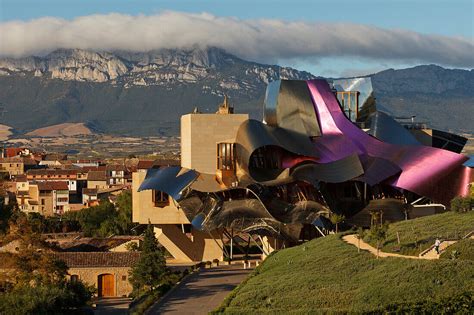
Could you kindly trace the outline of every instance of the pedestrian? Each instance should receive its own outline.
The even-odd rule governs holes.
[[[441,243],[438,237],[435,241],[434,247],[436,251],[437,254],[439,254],[439,248]]]

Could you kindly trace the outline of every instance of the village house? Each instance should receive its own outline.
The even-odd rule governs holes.
[[[64,261],[69,269],[68,271],[69,277],[72,281],[76,280],[80,280],[89,285],[94,286],[97,290],[97,296],[102,297],[127,297],[132,292],[133,288],[129,280],[129,272],[134,264],[138,262],[140,256],[140,252],[58,252],[53,254],[55,258],[59,259]]]
[[[96,171],[89,171],[87,175],[87,188],[91,189],[92,188],[101,189],[106,188],[108,187],[107,176],[106,171],[98,170]]]
[[[20,156],[28,156],[33,153],[27,148],[20,148],[12,147],[10,148],[5,148],[1,149],[1,157],[4,158],[8,158]]]
[[[69,210],[69,190],[66,182],[62,181],[46,181],[42,182],[29,182],[29,190],[27,198],[25,198],[26,202],[20,207],[21,210],[27,212],[35,212],[45,216],[60,215]]]
[[[72,193],[77,193],[77,175],[78,171],[76,170],[47,169],[39,169],[37,170],[30,170],[26,173],[28,181],[38,181],[36,182],[45,181],[59,181],[64,182],[68,185],[68,190]]]
[[[25,174],[24,173],[24,163],[22,158],[18,157],[13,157],[9,158],[0,158],[0,175],[1,177],[10,179],[13,177],[12,176]]]
[[[113,164],[111,165],[107,165],[106,168],[107,180],[109,185],[125,185],[126,183],[126,174],[127,168],[123,165],[117,165]]]

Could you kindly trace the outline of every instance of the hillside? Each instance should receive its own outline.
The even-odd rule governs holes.
[[[254,119],[261,116],[261,107],[267,82],[278,79],[309,79],[315,77],[310,73],[280,66],[261,64],[240,59],[218,48],[185,50],[164,50],[141,53],[116,52],[110,53],[79,50],[59,50],[42,57],[29,57],[18,59],[0,58],[0,104],[7,110],[2,118],[4,123],[11,126],[20,133],[56,124],[82,122],[94,130],[117,135],[139,135],[144,136],[175,135],[179,133],[179,116],[190,112],[197,106],[201,112],[213,112],[226,93],[238,112],[249,112]],[[430,121],[430,125],[440,129],[461,132],[474,133],[474,127],[471,121],[474,114],[474,71],[444,69],[437,66],[420,66],[411,69],[383,71],[372,76],[377,102],[381,109],[397,116],[417,115],[417,120]]]
[[[299,246],[279,251],[265,260],[263,264],[256,269],[251,277],[232,292],[219,311],[227,313],[285,313],[289,312],[304,313],[313,312],[330,313],[356,313],[369,312],[380,313],[384,310],[403,310],[413,312],[417,306],[430,313],[445,310],[457,299],[464,299],[464,312],[474,305],[472,298],[474,291],[474,262],[466,260],[417,260],[398,258],[387,258],[377,259],[372,255],[363,251],[358,253],[357,248],[342,241],[339,234],[317,239]],[[458,298],[464,294],[464,298]]]
[[[372,80],[379,110],[387,112],[394,116],[407,116],[416,115],[416,121],[426,122],[431,126],[443,130],[458,133],[474,134],[474,125],[471,120],[474,115],[474,70],[469,71],[456,69],[446,69],[433,65],[397,70],[386,70],[373,75]]]
[[[470,232],[474,230],[474,211],[463,213],[450,211],[440,214],[428,216],[406,221],[402,221],[390,224],[388,231],[388,236],[380,250],[392,253],[397,248],[397,253],[416,256],[424,250],[434,244],[436,238],[445,239],[460,239]],[[397,238],[397,231],[400,237],[400,245],[398,245]],[[375,242],[371,242],[372,246],[376,245]],[[367,236],[364,240],[370,241]]]
[[[37,129],[25,134],[26,136],[35,137],[53,137],[68,136],[89,135],[93,133],[84,123],[64,123],[62,124],[54,125]]]
[[[2,125],[0,125],[0,141],[2,141],[6,140],[13,134],[12,129],[10,126]]]

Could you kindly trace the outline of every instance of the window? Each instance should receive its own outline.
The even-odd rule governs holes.
[[[217,169],[222,170],[235,170],[235,155],[234,157],[235,145],[232,143],[218,143],[217,146]]]
[[[45,205],[45,199],[41,199],[41,205]]]
[[[75,275],[71,275],[70,279],[72,283],[74,283],[78,282],[79,278],[79,276],[74,274]]]
[[[126,275],[122,275],[122,281],[126,281],[127,278]]]
[[[155,207],[164,207],[169,205],[169,198],[168,194],[158,190],[153,190],[152,193],[152,200]]]

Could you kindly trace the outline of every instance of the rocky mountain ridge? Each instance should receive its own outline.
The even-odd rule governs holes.
[[[263,99],[267,82],[278,79],[310,79],[315,77],[310,73],[273,65],[266,65],[243,60],[218,48],[196,49],[186,50],[165,50],[137,53],[118,51],[113,53],[78,50],[59,50],[43,57],[29,57],[18,59],[0,58],[0,108],[5,110],[0,122],[13,127],[19,133],[25,133],[38,128],[65,123],[84,123],[95,131],[123,135],[135,135],[146,136],[179,134],[179,117],[198,107],[201,112],[215,112],[224,94],[228,95],[237,112],[249,113],[254,118],[261,116]],[[474,70],[446,69],[432,64],[399,70],[390,69],[371,75],[378,108],[395,116],[417,116],[417,120],[428,122],[431,127],[453,132],[474,134],[472,119],[474,115]]]
[[[314,77],[309,73],[295,70],[291,68],[272,65],[264,65],[243,60],[216,48],[201,49],[195,48],[188,50],[169,49],[139,53],[119,51],[113,53],[105,52],[97,52],[75,49],[63,49],[55,51],[43,57],[29,57],[17,59],[7,58],[0,58],[0,75],[25,75],[70,81],[103,83],[105,82],[126,87],[137,86],[169,86],[177,84],[192,84],[200,80],[218,80],[218,87],[203,86],[203,93],[222,94],[220,89],[241,90],[255,90],[260,86],[278,78],[287,79],[308,79]],[[239,68],[238,76],[222,76],[222,70],[226,70]]]

